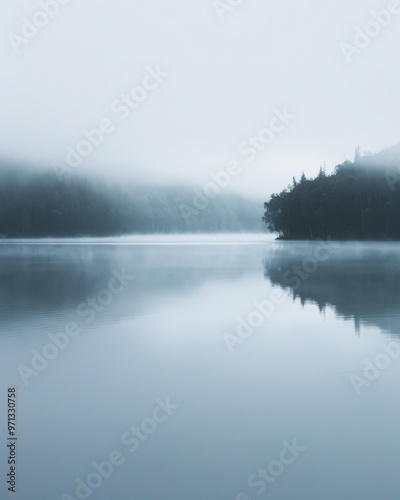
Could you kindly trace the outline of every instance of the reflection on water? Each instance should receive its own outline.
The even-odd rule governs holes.
[[[19,488],[15,500],[40,499],[75,498],[76,478],[86,478],[93,470],[92,463],[106,460],[114,449],[123,453],[126,462],[89,497],[97,500],[142,498],[148,500],[235,500],[239,499],[304,500],[393,500],[398,494],[398,468],[400,447],[398,385],[400,366],[398,360],[358,398],[348,374],[362,372],[365,359],[375,359],[388,334],[398,332],[399,255],[396,245],[333,244],[327,253],[312,243],[277,242],[264,237],[238,237],[211,241],[198,236],[177,241],[171,238],[153,238],[43,244],[0,244],[0,397],[4,399],[7,386],[18,386],[19,464]],[[45,353],[44,345],[70,321],[77,321],[83,330],[25,386],[18,374],[17,366],[31,364],[34,350]],[[121,435],[151,415],[157,399],[169,398],[181,407],[131,454],[121,442]],[[236,334],[239,321],[247,321],[256,305],[272,296],[278,286],[284,289],[282,303],[230,354],[224,341],[224,333]],[[105,289],[114,271],[124,270],[136,278],[87,324],[76,307]],[[258,496],[253,475],[278,457],[285,443],[295,440],[307,450]],[[363,335],[354,336],[353,318]]]
[[[300,300],[303,305],[309,302],[316,303],[322,313],[327,306],[332,306],[338,316],[347,319],[353,318],[357,332],[361,324],[372,325],[396,335],[400,334],[400,249],[398,243],[331,243],[327,244],[315,242],[280,242],[267,252],[264,262],[264,275],[272,284],[291,291],[293,298]]]
[[[240,280],[250,273],[255,274],[263,261],[265,278],[273,285],[288,291],[303,304],[314,303],[323,313],[330,305],[339,317],[353,320],[357,331],[362,324],[375,326],[386,332],[397,335],[400,331],[400,250],[397,243],[362,243],[270,242],[265,245],[198,246],[197,240],[195,245],[159,246],[149,243],[136,246],[122,245],[5,245],[1,247],[0,272],[0,309],[3,335],[8,329],[17,330],[24,318],[15,311],[23,311],[24,317],[45,315],[48,322],[59,315],[72,314],[81,301],[103,288],[115,270],[125,269],[136,277],[127,292],[106,311],[109,320],[133,317],[151,311],[156,305],[173,296],[193,292],[211,280]]]
[[[99,291],[105,287],[115,271],[125,270],[128,274],[135,276],[127,291],[110,304],[102,315],[102,321],[114,322],[154,312],[161,304],[175,296],[180,296],[193,292],[208,281],[236,280],[242,277],[251,269],[254,274],[258,272],[261,260],[261,245],[229,245],[225,243],[220,246],[200,243],[196,237],[195,244],[186,241],[174,246],[169,236],[163,245],[139,238],[137,246],[130,242],[111,245],[105,242],[69,244],[5,244],[0,246],[0,336],[10,332],[20,334],[26,330],[22,327],[30,317],[30,333],[59,327],[59,323],[65,322],[64,318],[74,316],[79,305],[89,297],[96,296]]]

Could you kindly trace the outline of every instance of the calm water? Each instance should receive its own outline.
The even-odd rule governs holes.
[[[385,347],[396,350],[400,324],[400,249],[398,244],[333,244],[276,242],[265,236],[233,236],[208,238],[128,238],[112,240],[0,244],[0,374],[1,498],[6,498],[5,402],[7,386],[18,386],[18,493],[12,498],[50,500],[89,497],[91,490],[77,490],[76,478],[102,481],[89,498],[100,500],[245,500],[261,498],[276,500],[393,500],[399,493],[400,437],[399,426],[400,404],[399,393],[400,357],[385,355]],[[93,462],[107,461],[113,452],[119,452],[120,463],[108,478],[96,477]],[[64,350],[53,350],[47,345],[72,322],[81,333],[68,339]],[[34,372],[21,372],[21,365],[32,368],[32,350],[44,353],[51,357]],[[172,406],[160,423],[149,420],[159,403],[169,398]],[[300,449],[282,466],[282,449],[295,441]],[[385,370],[369,370],[370,381],[364,377],[366,361],[381,363]],[[130,430],[133,425],[142,429],[135,446]]]

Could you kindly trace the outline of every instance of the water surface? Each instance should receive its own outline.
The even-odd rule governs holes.
[[[400,252],[397,244],[277,242],[260,235],[208,237],[139,237],[93,240],[1,242],[0,251],[1,388],[4,400],[8,385],[18,386],[19,408],[18,488],[17,499],[60,500],[64,493],[75,499],[76,478],[84,480],[94,471],[92,463],[106,460],[114,450],[120,451],[125,461],[89,497],[100,500],[142,498],[148,500],[223,500],[268,498],[274,500],[397,499],[400,452],[398,380],[400,372],[400,359],[393,359],[377,378],[356,391],[351,375],[362,377],[366,360],[373,362],[390,342],[397,342],[400,331]],[[31,366],[33,349],[41,353],[53,335],[61,332],[73,321],[82,331],[36,375],[23,380],[17,367]],[[152,415],[157,401],[168,399],[178,407],[132,454],[120,436]],[[285,443],[295,440],[302,449],[298,457],[268,484],[265,492],[253,477],[279,457]],[[124,272],[130,277],[119,293],[107,294],[111,278]],[[87,298],[95,298],[98,311],[88,306]],[[4,438],[0,466],[6,468]],[[98,294],[109,304],[100,306]]]

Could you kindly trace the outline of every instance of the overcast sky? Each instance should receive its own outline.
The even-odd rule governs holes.
[[[43,10],[36,0],[2,1],[0,8],[1,50],[0,80],[1,94],[0,156],[49,165],[54,161],[65,162],[67,145],[75,148],[83,138],[82,130],[96,128],[103,119],[110,119],[113,130],[78,167],[82,172],[103,172],[128,175],[142,181],[206,183],[211,173],[223,169],[234,159],[242,165],[242,172],[232,182],[233,187],[247,193],[262,195],[281,189],[302,172],[314,175],[325,160],[328,171],[346,158],[353,158],[355,146],[359,143],[362,150],[376,151],[399,142],[400,72],[398,62],[400,43],[400,13],[382,21],[387,24],[366,48],[352,54],[350,64],[343,54],[341,43],[354,44],[355,29],[375,20],[370,11],[387,9],[390,1],[374,0],[286,1],[247,0],[225,12],[221,1],[219,15],[213,0],[71,0],[50,20],[37,13]],[[273,120],[274,128],[280,129],[254,159],[239,152],[237,147],[271,123],[272,118],[285,110],[291,117],[282,128],[282,120]],[[144,82],[153,88],[157,80],[146,77],[149,67],[167,74],[122,121],[123,113],[116,100]],[[24,17],[46,24],[28,39],[21,40]]]

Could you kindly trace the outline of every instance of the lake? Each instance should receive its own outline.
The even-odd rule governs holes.
[[[0,462],[3,478],[8,454],[5,443],[7,387],[17,387],[17,491],[13,499],[175,500],[292,500],[393,500],[399,494],[398,471],[400,462],[399,401],[400,359],[400,248],[398,243],[280,242],[267,235],[145,236],[85,240],[0,242],[1,396],[0,416],[2,443]],[[1,497],[6,498],[6,485],[3,479]]]

